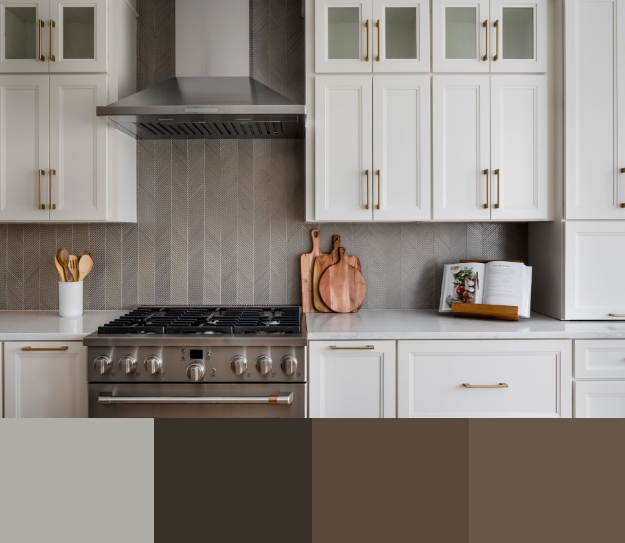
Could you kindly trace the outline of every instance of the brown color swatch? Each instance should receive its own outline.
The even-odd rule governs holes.
[[[625,421],[621,420],[470,420],[470,543],[535,543],[546,542],[587,543],[594,542],[608,543],[625,541],[625,531],[622,520],[625,508]]]
[[[362,543],[409,542],[466,542],[468,532],[468,420],[313,420],[313,504],[312,513],[313,539],[314,543],[355,542]]]

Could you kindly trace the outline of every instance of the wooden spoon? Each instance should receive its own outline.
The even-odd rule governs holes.
[[[91,258],[92,254],[88,251],[84,250],[84,251],[79,252],[77,256],[79,260],[82,256],[89,255]]]
[[[78,263],[78,273],[79,271],[78,281],[83,281],[85,277],[89,274],[93,266],[93,261],[91,256],[87,255],[83,255],[80,259]]]
[[[59,263],[57,258],[55,255],[54,259],[55,267],[59,276],[60,283],[61,282],[66,282],[65,277],[64,271],[62,267]]]
[[[59,248],[56,254],[56,258],[58,262],[63,269],[65,279],[65,283],[69,281],[69,251],[65,248]]]

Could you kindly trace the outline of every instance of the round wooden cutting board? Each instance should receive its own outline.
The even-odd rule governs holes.
[[[356,311],[361,307],[366,295],[366,284],[362,273],[355,267],[348,264],[345,257],[346,249],[340,246],[339,251],[339,262],[331,266],[326,270],[321,279],[319,285],[319,293],[324,303],[333,311],[341,313],[348,313]]]

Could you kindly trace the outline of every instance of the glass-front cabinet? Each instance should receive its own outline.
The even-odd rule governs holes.
[[[540,73],[546,71],[546,34],[547,30],[546,13],[546,2],[499,0],[433,0],[433,68],[435,72],[529,72]]]
[[[26,0],[12,0],[11,2],[0,4],[0,72],[6,73],[91,72],[105,72],[107,68],[107,0],[93,0],[89,2],[82,2],[74,0],[44,0],[39,2]]]
[[[429,0],[318,0],[315,5],[316,38],[315,43],[316,73],[428,72],[430,68],[429,35]]]

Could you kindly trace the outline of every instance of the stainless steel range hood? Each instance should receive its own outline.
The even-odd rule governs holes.
[[[105,117],[111,125],[137,139],[281,138],[286,139],[304,138],[305,132],[306,106],[296,104],[251,77],[176,77],[106,106],[97,107],[97,115]]]

